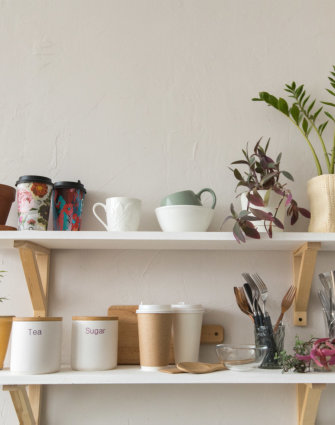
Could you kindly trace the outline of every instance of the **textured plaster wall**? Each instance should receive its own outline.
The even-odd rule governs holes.
[[[234,196],[234,183],[228,164],[238,158],[246,142],[254,143],[259,137],[272,137],[272,153],[283,151],[283,166],[294,174],[293,193],[299,202],[307,206],[306,181],[316,173],[312,158],[302,138],[284,117],[262,104],[255,104],[250,101],[261,89],[283,94],[282,85],[295,79],[305,83],[314,96],[323,97],[329,71],[334,61],[334,2],[330,0],[118,0],[0,0],[0,183],[11,184],[22,174],[48,175],[54,180],[80,180],[87,186],[83,230],[103,230],[90,211],[93,203],[109,196],[134,196],[143,200],[142,230],[159,230],[153,211],[165,194],[182,189],[212,187],[219,197],[216,215],[210,230],[219,230]],[[231,286],[241,282],[241,271],[259,271],[271,288],[270,309],[277,316],[281,297],[292,280],[290,256],[286,253],[198,252],[102,252],[78,252],[58,251],[53,254],[50,292],[51,314],[65,316],[63,362],[69,361],[70,318],[74,314],[104,314],[109,304],[148,302],[168,303],[180,300],[203,303],[207,309],[206,322],[224,324],[227,342],[252,342],[252,328],[247,318],[237,310]],[[273,423],[280,425],[296,423],[295,388],[288,386],[133,386],[51,387],[46,390],[42,416],[42,425],[109,424],[126,425],[187,424],[244,424]],[[31,308],[17,252],[0,251],[0,266],[9,271],[0,291],[11,300],[1,306],[2,314],[31,315]],[[290,326],[291,316],[287,317],[287,345],[291,345],[297,331],[305,337],[323,334],[323,326],[317,298],[315,280],[312,292],[308,328],[298,330]],[[317,424],[333,425],[332,402],[335,391],[328,387],[323,395]],[[17,421],[7,392],[0,395],[0,424],[15,425]],[[324,252],[318,258],[317,272],[334,268],[334,254]],[[213,346],[201,352],[202,359],[215,360]],[[7,224],[16,225],[15,204]],[[308,222],[301,220],[295,230],[306,230]],[[228,222],[222,229],[231,229]]]

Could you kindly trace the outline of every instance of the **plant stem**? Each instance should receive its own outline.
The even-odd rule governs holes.
[[[334,174],[334,170],[335,154],[335,133],[334,131],[333,141],[332,152],[331,161],[330,174]]]
[[[316,164],[318,175],[322,175],[323,174],[321,166],[314,148],[312,144],[303,131],[297,123],[290,117],[286,115],[290,120],[299,130],[307,142],[311,150]]]
[[[299,99],[297,97],[296,99],[298,104],[300,108],[300,110],[308,121],[310,123],[317,134],[322,146],[322,147],[326,161],[329,174],[330,172],[331,174],[331,166],[326,148],[325,143],[314,122],[308,115],[304,109]]]

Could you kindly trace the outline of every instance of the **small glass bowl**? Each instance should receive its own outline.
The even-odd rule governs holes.
[[[228,369],[235,371],[247,371],[260,366],[266,354],[267,350],[267,346],[243,345],[238,345],[220,344],[216,346],[216,352],[220,362],[224,364]]]

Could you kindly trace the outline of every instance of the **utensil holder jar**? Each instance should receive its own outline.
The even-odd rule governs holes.
[[[260,367],[264,369],[281,369],[278,360],[278,354],[284,349],[285,327],[282,325],[280,325],[276,333],[273,333],[272,327],[266,326],[261,326],[255,327],[255,345],[258,346],[264,345],[268,347],[268,349],[264,359]]]
[[[25,318],[13,318],[12,338],[11,359],[10,371],[17,373],[36,374],[53,373],[59,371],[61,362],[61,348],[62,326],[62,318],[58,317],[29,317]]]
[[[108,370],[116,368],[117,364],[118,336],[118,318],[105,316],[101,317],[79,316],[72,317],[72,338],[71,363],[72,369],[77,370],[97,371],[102,370]]]

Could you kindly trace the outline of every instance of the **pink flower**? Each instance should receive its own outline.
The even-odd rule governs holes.
[[[18,209],[19,212],[25,212],[29,211],[30,207],[30,204],[32,200],[32,195],[30,191],[20,189],[17,193]]]

